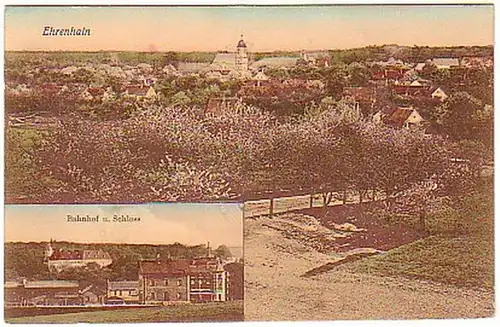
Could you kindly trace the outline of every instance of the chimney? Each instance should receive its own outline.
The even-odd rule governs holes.
[[[207,245],[207,257],[210,257],[211,256],[211,252],[210,243],[208,240]]]

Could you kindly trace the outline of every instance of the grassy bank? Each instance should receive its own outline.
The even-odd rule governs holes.
[[[339,269],[351,272],[375,274],[385,276],[400,276],[408,278],[414,278],[466,287],[493,289],[494,285],[494,253],[493,202],[492,181],[486,181],[476,192],[460,201],[456,209],[444,215],[430,217],[429,221],[433,227],[433,234],[427,238],[416,241],[391,250],[384,254],[367,258],[347,264]],[[441,231],[438,226],[444,226]],[[455,226],[452,230],[449,225]]]
[[[213,303],[190,305],[183,305],[164,307],[138,308],[108,311],[84,312],[28,317],[5,319],[9,323],[35,323],[39,324],[46,323],[125,323],[158,322],[194,322],[217,321],[243,321],[243,301],[232,301],[234,302]]]

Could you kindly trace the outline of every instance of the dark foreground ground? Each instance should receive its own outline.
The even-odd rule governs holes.
[[[230,302],[169,306],[142,308],[131,308],[115,310],[72,313],[64,313],[56,314],[20,317],[16,318],[5,318],[7,323],[14,323],[25,324],[34,323],[38,324],[47,323],[128,323],[163,322],[206,322],[229,321],[243,321],[243,301],[232,301]]]

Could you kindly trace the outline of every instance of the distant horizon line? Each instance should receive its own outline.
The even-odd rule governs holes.
[[[191,245],[179,242],[167,243],[162,244],[156,243],[128,243],[106,242],[107,241],[99,242],[89,242],[91,243],[85,242],[76,241],[58,240],[53,240],[57,243],[69,243],[85,245],[100,245],[104,244],[109,245],[136,245],[155,246],[159,246],[172,245],[179,244],[184,246],[193,247],[203,245],[207,245],[207,243],[202,243]],[[49,241],[4,241],[4,244],[13,243],[21,243],[25,244],[32,243],[49,243],[50,239]],[[222,243],[218,245],[224,245],[228,247],[234,247],[243,248],[243,244],[241,245],[230,245]]]
[[[456,45],[417,45],[383,44],[378,45],[374,44],[348,48],[338,48],[316,49],[287,49],[265,50],[250,52],[251,53],[264,53],[287,52],[308,52],[331,51],[341,51],[361,49],[373,47],[380,47],[391,46],[412,48],[416,47],[437,48],[461,48],[484,47],[494,47],[494,44]],[[4,50],[5,53],[10,52],[28,52],[37,53],[41,52],[50,53],[66,52],[73,53],[84,53],[123,52],[154,53],[166,53],[170,52],[187,53],[199,52],[218,53],[231,53],[234,51],[224,50],[159,50],[155,51],[143,50],[130,50],[122,49],[104,50],[99,50]]]

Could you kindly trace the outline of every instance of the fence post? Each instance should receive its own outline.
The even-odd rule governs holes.
[[[273,215],[274,200],[275,199],[271,197],[270,200],[270,208],[269,212],[271,218]]]
[[[310,208],[313,208],[313,195],[311,192],[310,197]]]

